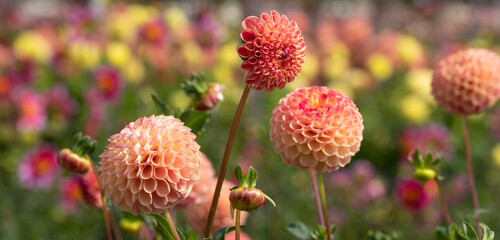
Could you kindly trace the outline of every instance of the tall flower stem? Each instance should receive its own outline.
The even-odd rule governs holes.
[[[212,203],[207,221],[205,237],[211,237],[212,233],[213,222],[217,208],[217,206],[223,182],[225,177],[230,155],[241,116],[251,88],[248,84],[246,86],[243,92],[233,120],[226,146],[220,169],[214,194],[212,199]]]
[[[477,191],[475,181],[473,169],[472,159],[471,157],[470,138],[469,133],[467,116],[465,116],[464,119],[464,129],[463,127],[464,135],[464,140],[466,155],[468,178],[472,196],[473,204],[475,212],[476,228],[479,235],[481,230],[479,226],[480,221],[479,210],[479,203]]]
[[[112,236],[110,222],[109,213],[107,208],[106,199],[104,192],[102,190],[102,186],[99,177],[97,173],[97,169],[94,163],[91,160],[91,166],[95,177],[98,184],[99,190],[101,194],[102,198],[102,208],[105,224],[106,227],[107,237],[108,240],[112,240],[113,239]]]
[[[165,216],[168,224],[171,230],[175,240],[180,240],[180,238],[178,234],[172,219],[171,217],[168,209],[166,209],[165,212]]]
[[[446,222],[449,227],[452,223],[451,220],[447,205],[445,200],[444,197],[443,191],[438,179],[435,179],[435,182],[439,193],[440,201],[442,208],[444,217]]]
[[[327,239],[329,240],[333,240],[332,239],[330,228],[328,213],[326,199],[324,184],[322,173],[318,173],[317,176],[319,188],[322,204],[323,213],[324,223],[327,235]]]
[[[236,218],[235,222],[236,220],[235,227],[235,238],[236,240],[240,240],[240,219],[241,211],[237,209],[236,210]]]
[[[320,224],[324,226],[325,226],[325,224],[322,210],[320,196],[318,189],[317,181],[315,175],[314,170],[312,169],[310,170],[312,185],[316,204],[316,208],[318,213],[318,219]]]

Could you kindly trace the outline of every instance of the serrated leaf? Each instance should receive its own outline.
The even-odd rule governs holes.
[[[311,234],[311,230],[303,223],[299,221],[296,221],[285,227],[286,232],[287,231],[298,239],[301,240],[311,240],[310,236]]]
[[[239,164],[236,166],[234,174],[235,174],[235,177],[237,181],[240,186],[243,186],[244,182],[244,178],[242,172],[241,164],[237,163]]]
[[[156,95],[152,94],[151,95],[152,99],[155,105],[155,106],[160,113],[168,116],[170,115],[174,115],[174,114],[173,110],[168,107],[164,102],[159,99]]]
[[[218,230],[214,235],[214,236],[213,240],[224,240],[226,234],[231,232],[235,230],[235,226],[228,226],[230,227],[225,227]]]
[[[197,111],[193,110],[189,110],[182,113],[179,118],[182,122],[184,122],[185,126],[189,127],[194,134],[199,135],[204,131],[204,126],[208,121],[210,117],[210,114],[205,112]]]

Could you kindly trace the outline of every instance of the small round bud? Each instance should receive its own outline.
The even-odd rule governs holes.
[[[137,220],[127,219],[123,218],[125,219],[121,219],[119,223],[121,229],[127,232],[132,234],[137,232],[139,231],[142,224],[142,222],[141,220]]]
[[[239,187],[239,188],[232,190],[229,196],[230,201],[233,208],[243,211],[251,212],[257,209],[266,203],[265,198],[265,194],[261,190],[251,187],[247,188]]]
[[[58,162],[61,167],[70,171],[83,174],[88,172],[90,167],[90,160],[87,155],[84,157],[77,154],[71,151],[70,149],[64,148],[59,152],[58,157]]]
[[[417,168],[415,172],[414,173],[414,177],[421,182],[424,183],[435,178],[436,176],[436,175],[435,171],[431,169]]]
[[[222,87],[220,84],[216,83],[212,83],[210,86],[208,91],[202,95],[201,99],[198,100],[195,104],[195,109],[201,111],[207,111],[213,109],[218,103],[224,99],[224,97],[222,91]]]

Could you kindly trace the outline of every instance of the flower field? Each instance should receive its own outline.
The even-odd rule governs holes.
[[[36,1],[0,2],[0,239],[225,239],[254,239],[487,240],[500,231],[500,118],[500,4],[494,1],[363,1],[234,1]]]

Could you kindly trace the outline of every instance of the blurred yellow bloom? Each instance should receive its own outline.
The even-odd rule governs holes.
[[[496,143],[492,149],[491,155],[495,165],[500,168],[500,143]]]
[[[417,95],[412,94],[405,97],[399,102],[399,108],[402,115],[405,119],[411,122],[420,124],[427,120],[430,115],[430,109],[426,102]]]
[[[180,89],[177,89],[175,90],[169,94],[168,99],[169,106],[173,109],[186,109],[189,105],[191,102],[191,98],[185,94],[184,90]]]
[[[137,84],[141,83],[144,79],[144,67],[142,63],[140,61],[132,59],[125,64],[120,69],[121,71],[124,75],[127,81],[131,82],[129,83]]]
[[[69,56],[71,60],[74,64],[83,68],[87,68],[89,69],[93,68],[98,65],[101,59],[101,50],[97,43],[89,41],[83,39],[79,39],[81,40],[76,40],[70,43],[69,50]]]
[[[219,52],[218,59],[218,64],[225,64],[233,66],[238,66],[238,68],[241,64],[241,60],[237,53],[235,55],[238,44],[235,42],[231,42],[224,44],[221,48]]]
[[[410,70],[406,76],[406,85],[413,93],[417,94],[423,98],[430,103],[435,103],[431,91],[431,84],[432,80],[433,70],[428,68],[421,68],[419,69],[414,69]]]
[[[330,79],[334,79],[339,77],[343,75],[343,73],[349,69],[350,65],[350,53],[348,47],[344,44],[340,42],[335,42],[332,46],[330,53],[325,60],[325,72],[326,76]],[[306,60],[306,62],[310,60]]]
[[[363,69],[357,68],[351,68],[346,72],[342,78],[343,79],[351,84],[353,90],[362,90],[370,86],[370,74]]]
[[[367,67],[370,72],[374,77],[376,79],[380,81],[384,81],[388,79],[393,73],[393,67],[391,61],[384,55],[380,53],[373,53],[368,57],[367,62]]]
[[[399,56],[402,60],[405,63],[410,65],[418,62],[422,61],[424,57],[423,52],[423,48],[419,41],[414,37],[409,35],[400,35],[397,44],[396,49]]]
[[[201,58],[202,56],[202,52],[199,45],[192,41],[188,41],[190,42],[185,42],[183,47],[182,48],[182,54],[184,58],[187,62],[188,64],[196,66],[200,64],[202,60]]]
[[[105,52],[107,60],[114,66],[119,67],[124,67],[132,58],[132,54],[129,48],[125,43],[116,41],[114,42],[110,42],[105,48]]]
[[[22,33],[15,39],[13,44],[13,48],[15,55],[19,58],[25,58],[32,59],[39,62],[44,62],[49,60],[52,56],[53,50],[51,45],[45,37],[36,32],[31,31],[27,31]]]
[[[166,23],[168,27],[174,31],[179,31],[177,30],[185,29],[187,25],[188,26],[189,22],[187,17],[182,9],[177,6],[172,6],[165,10],[164,17]]]
[[[125,10],[116,11],[109,15],[109,17],[106,22],[107,26],[111,33],[111,34],[120,39],[127,40],[132,40],[137,34],[138,28],[143,24],[150,21],[158,16],[158,13],[155,7],[137,4],[133,4],[128,6]]]
[[[297,76],[295,80],[290,83],[288,83],[285,87],[291,90],[293,90],[297,88],[307,87],[311,86],[311,81],[316,75],[319,69],[319,62],[315,55],[310,54],[306,56],[306,60],[302,66],[302,68],[301,73]]]

